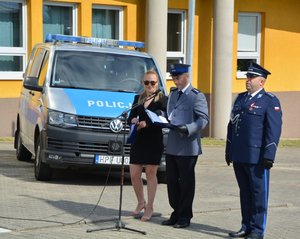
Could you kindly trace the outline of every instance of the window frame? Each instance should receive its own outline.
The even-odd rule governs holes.
[[[124,15],[124,11],[123,7],[112,6],[108,6],[99,4],[93,4],[92,6],[92,10],[94,9],[107,10],[111,10],[118,11],[119,19],[118,23],[119,35],[117,40],[123,40],[123,32],[124,26],[123,28],[124,23],[124,19],[123,21]],[[93,30],[92,28],[91,30],[92,36],[93,34],[92,30]],[[93,22],[91,22],[91,27],[93,24]]]
[[[50,6],[65,7],[71,7],[72,9],[72,34],[70,35],[77,36],[78,32],[78,23],[77,25],[78,19],[78,11],[77,4],[75,3],[57,2],[53,2],[45,1],[43,3],[43,8],[46,5]],[[43,24],[43,29],[42,33],[44,37],[44,22]],[[43,15],[43,19],[44,21],[44,17]]]
[[[186,16],[187,18],[187,12],[184,10],[172,9],[168,9],[168,15],[169,13],[174,14],[179,14],[181,17],[181,50],[179,51],[167,51],[167,58],[166,65],[168,61],[168,60],[172,60],[181,59],[180,63],[185,63],[186,61],[186,42],[187,32],[186,34],[187,28],[187,21]],[[172,79],[168,71],[168,64],[167,66],[166,79],[169,80],[171,80]]]
[[[27,23],[26,19],[27,13],[26,4],[25,0],[0,0],[0,2],[17,3],[18,3],[22,4],[22,8],[21,10],[22,14],[22,18],[20,19],[22,22],[21,26],[22,32],[22,36],[20,35],[22,38],[22,47],[1,47],[0,45],[0,56],[18,56],[22,57],[22,71],[0,71],[0,81],[3,80],[19,80],[23,78],[23,74],[26,68],[27,58],[27,33],[26,35]]]
[[[261,32],[262,28],[261,23],[261,15],[260,13],[250,12],[239,12],[238,15],[238,17],[243,16],[253,16],[257,18],[256,27],[257,27],[256,38],[256,43],[257,49],[255,52],[247,51],[239,51],[238,46],[238,42],[237,45],[237,61],[241,59],[257,60],[255,61],[257,62],[255,63],[260,64],[261,54]],[[240,71],[236,70],[236,77],[239,79],[245,79],[246,77],[246,71]],[[239,31],[237,34],[237,39],[238,37]]]

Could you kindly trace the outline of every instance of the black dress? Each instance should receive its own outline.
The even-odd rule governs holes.
[[[148,116],[145,111],[144,105],[139,106],[131,111],[128,119],[128,123],[131,124],[132,118],[139,117],[139,121],[146,121],[146,127],[141,129],[142,130],[137,131],[136,137],[134,141],[131,146],[130,157],[130,164],[159,165],[164,148],[162,131],[161,127],[152,124]],[[166,110],[167,101],[167,97],[163,96],[160,100],[156,101],[152,101],[147,108],[149,110],[155,112],[159,110],[164,111]],[[133,105],[138,102],[139,95],[136,95],[134,99]]]

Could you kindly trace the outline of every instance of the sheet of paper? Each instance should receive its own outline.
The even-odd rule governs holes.
[[[168,128],[174,128],[175,126],[170,124],[166,118],[162,116],[159,116],[155,113],[147,109],[146,108],[146,112],[153,124],[157,125],[161,127]]]

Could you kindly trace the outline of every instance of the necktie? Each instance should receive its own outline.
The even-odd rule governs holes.
[[[178,95],[177,102],[183,93],[181,90],[179,92],[178,90]]]
[[[248,94],[245,100],[245,102],[249,101],[252,97],[251,94]]]

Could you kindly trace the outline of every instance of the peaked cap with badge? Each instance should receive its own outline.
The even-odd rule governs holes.
[[[272,73],[270,72],[261,66],[256,63],[251,63],[249,67],[248,68],[246,75],[247,77],[260,76],[264,77],[266,79],[268,78],[266,77]]]
[[[189,70],[190,65],[186,64],[182,64],[176,63],[178,64],[171,64],[170,67],[170,75],[173,76],[178,76],[182,74],[187,73]]]

